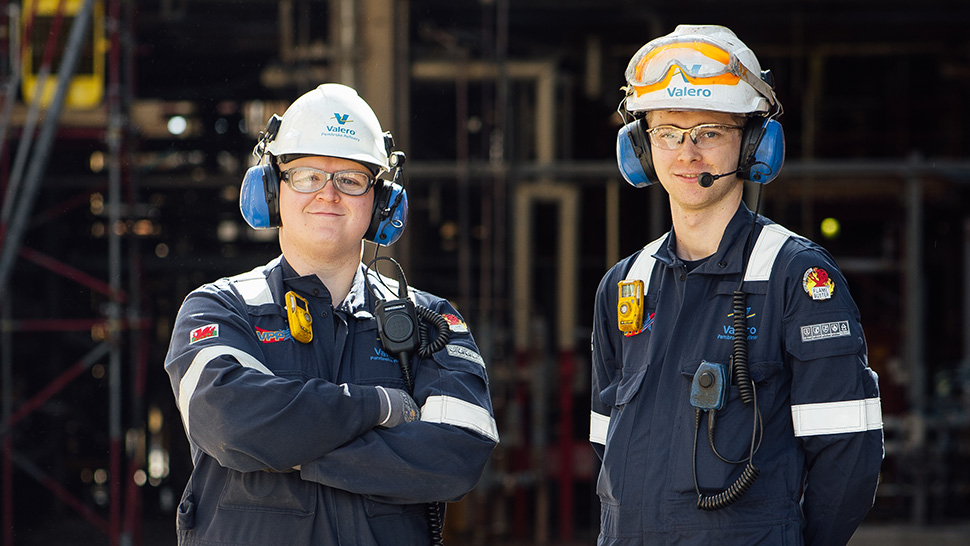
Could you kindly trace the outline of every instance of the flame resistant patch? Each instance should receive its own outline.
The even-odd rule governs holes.
[[[442,314],[442,317],[448,322],[449,328],[452,332],[461,333],[468,333],[469,331],[467,325],[458,317],[454,315],[450,314]]]
[[[826,271],[818,266],[807,269],[803,276],[803,288],[808,295],[814,300],[819,301],[828,300],[833,296],[835,287],[833,282]]]

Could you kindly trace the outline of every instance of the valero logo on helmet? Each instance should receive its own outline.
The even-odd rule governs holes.
[[[671,87],[666,88],[667,95],[670,97],[711,97],[712,93],[710,89],[691,87]],[[701,68],[701,64],[696,64],[687,69],[676,65],[671,68],[671,76],[675,73],[679,73],[682,79],[685,84],[692,85],[695,80],[696,75],[700,73]]]
[[[327,125],[326,128],[329,133],[354,139],[355,140],[359,140],[356,136],[356,131],[352,129],[342,126],[348,123],[353,123],[353,120],[349,120],[349,114],[342,114],[335,112],[333,118],[330,119],[336,119],[337,125]]]

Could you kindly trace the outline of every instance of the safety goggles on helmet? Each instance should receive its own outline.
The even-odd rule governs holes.
[[[673,77],[682,77],[684,81],[694,86],[711,85],[724,85],[735,86],[742,80],[774,104],[774,93],[768,84],[748,69],[734,53],[726,51],[722,46],[697,35],[685,41],[680,37],[664,40],[654,41],[649,48],[642,48],[629,63],[625,76],[631,88],[630,93],[634,93],[638,96],[668,88]]]
[[[684,136],[688,135],[698,149],[711,149],[729,143],[733,132],[744,128],[736,125],[712,124],[700,124],[686,129],[670,125],[661,125],[647,130],[652,146],[662,149],[675,150],[679,148],[684,141]]]
[[[341,193],[351,196],[359,196],[365,194],[375,183],[374,177],[367,172],[356,170],[345,170],[332,173],[311,167],[296,167],[281,172],[281,179],[285,182],[295,191],[301,193],[314,193],[323,189],[329,180],[333,180],[334,187]]]
[[[678,25],[671,34],[652,40],[639,49],[628,64],[625,74],[627,82],[621,107],[632,113],[656,110],[696,110],[746,114],[757,113],[774,117],[781,115],[782,108],[770,84],[770,72],[763,72],[756,56],[730,29],[716,25]]]
[[[646,51],[641,50],[631,61],[626,74],[627,80],[641,92],[650,92],[667,87],[673,77],[679,73],[685,80],[695,85],[713,84],[736,85],[740,80],[740,74],[732,65],[743,68],[739,61],[721,47],[702,40],[696,39],[689,42],[675,42],[654,47]]]

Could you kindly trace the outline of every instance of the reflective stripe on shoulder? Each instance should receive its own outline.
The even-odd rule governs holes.
[[[252,355],[235,348],[223,345],[205,347],[197,352],[192,362],[179,382],[178,406],[188,437],[189,427],[189,408],[191,399],[197,387],[202,371],[209,362],[221,356],[233,356],[242,366],[256,370],[269,375],[275,375],[268,368]]]
[[[662,244],[669,234],[669,232],[659,238],[646,245],[637,257],[626,276],[625,280],[633,280],[638,279],[643,281],[644,285],[644,293],[648,290],[652,274],[656,260],[653,256],[659,249]]]
[[[495,420],[485,408],[455,397],[439,395],[440,396],[429,396],[421,410],[421,421],[452,425],[468,429],[478,433],[498,443],[499,437]]]
[[[772,268],[777,255],[786,241],[797,234],[778,224],[767,224],[761,231],[750,256],[744,280],[749,281],[765,281],[769,280]],[[641,279],[644,283],[644,292],[648,290],[656,259],[652,257],[658,250],[668,233],[644,247],[626,276],[625,280]]]
[[[606,415],[600,414],[594,411],[591,411],[590,418],[590,429],[589,438],[590,442],[605,445],[610,421],[610,417]]]
[[[798,437],[845,433],[864,432],[870,430],[878,430],[883,428],[883,423],[881,409],[881,399],[878,397],[856,400],[822,403],[793,405],[791,409],[795,436]]]
[[[779,251],[787,240],[796,234],[778,224],[767,224],[763,228],[751,253],[744,278],[745,281],[765,281],[769,280],[773,264]]]
[[[275,303],[266,277],[261,270],[257,269],[230,278],[230,282],[236,289],[242,297],[246,304],[253,306]]]

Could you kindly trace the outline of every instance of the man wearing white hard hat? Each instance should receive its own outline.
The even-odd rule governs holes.
[[[241,187],[240,212],[253,229],[278,229],[281,256],[246,273],[207,284],[188,294],[177,316],[165,364],[191,448],[193,469],[177,511],[179,545],[422,545],[440,543],[444,502],[457,500],[475,486],[498,439],[483,360],[467,325],[447,300],[408,286],[402,269],[394,261],[386,276],[377,272],[379,259],[363,264],[364,240],[386,247],[399,239],[407,221],[407,196],[402,184],[403,153],[394,150],[391,135],[382,131],[375,113],[351,87],[326,83],[298,98],[281,117],[273,115],[254,151],[259,163],[247,171]]]
[[[647,43],[630,60],[620,112],[626,120],[617,137],[617,161],[624,178],[637,188],[659,183],[668,195],[673,226],[669,232],[615,265],[602,279],[596,295],[593,326],[591,444],[602,462],[597,488],[601,508],[600,545],[845,545],[872,506],[883,453],[882,419],[877,376],[867,365],[867,350],[859,312],[843,274],[825,249],[752,211],[742,201],[744,181],[759,183],[759,190],[778,175],[784,160],[784,135],[778,119],[782,112],[769,72],[763,71],[753,52],[727,28],[711,25],[679,25],[672,33]]]

